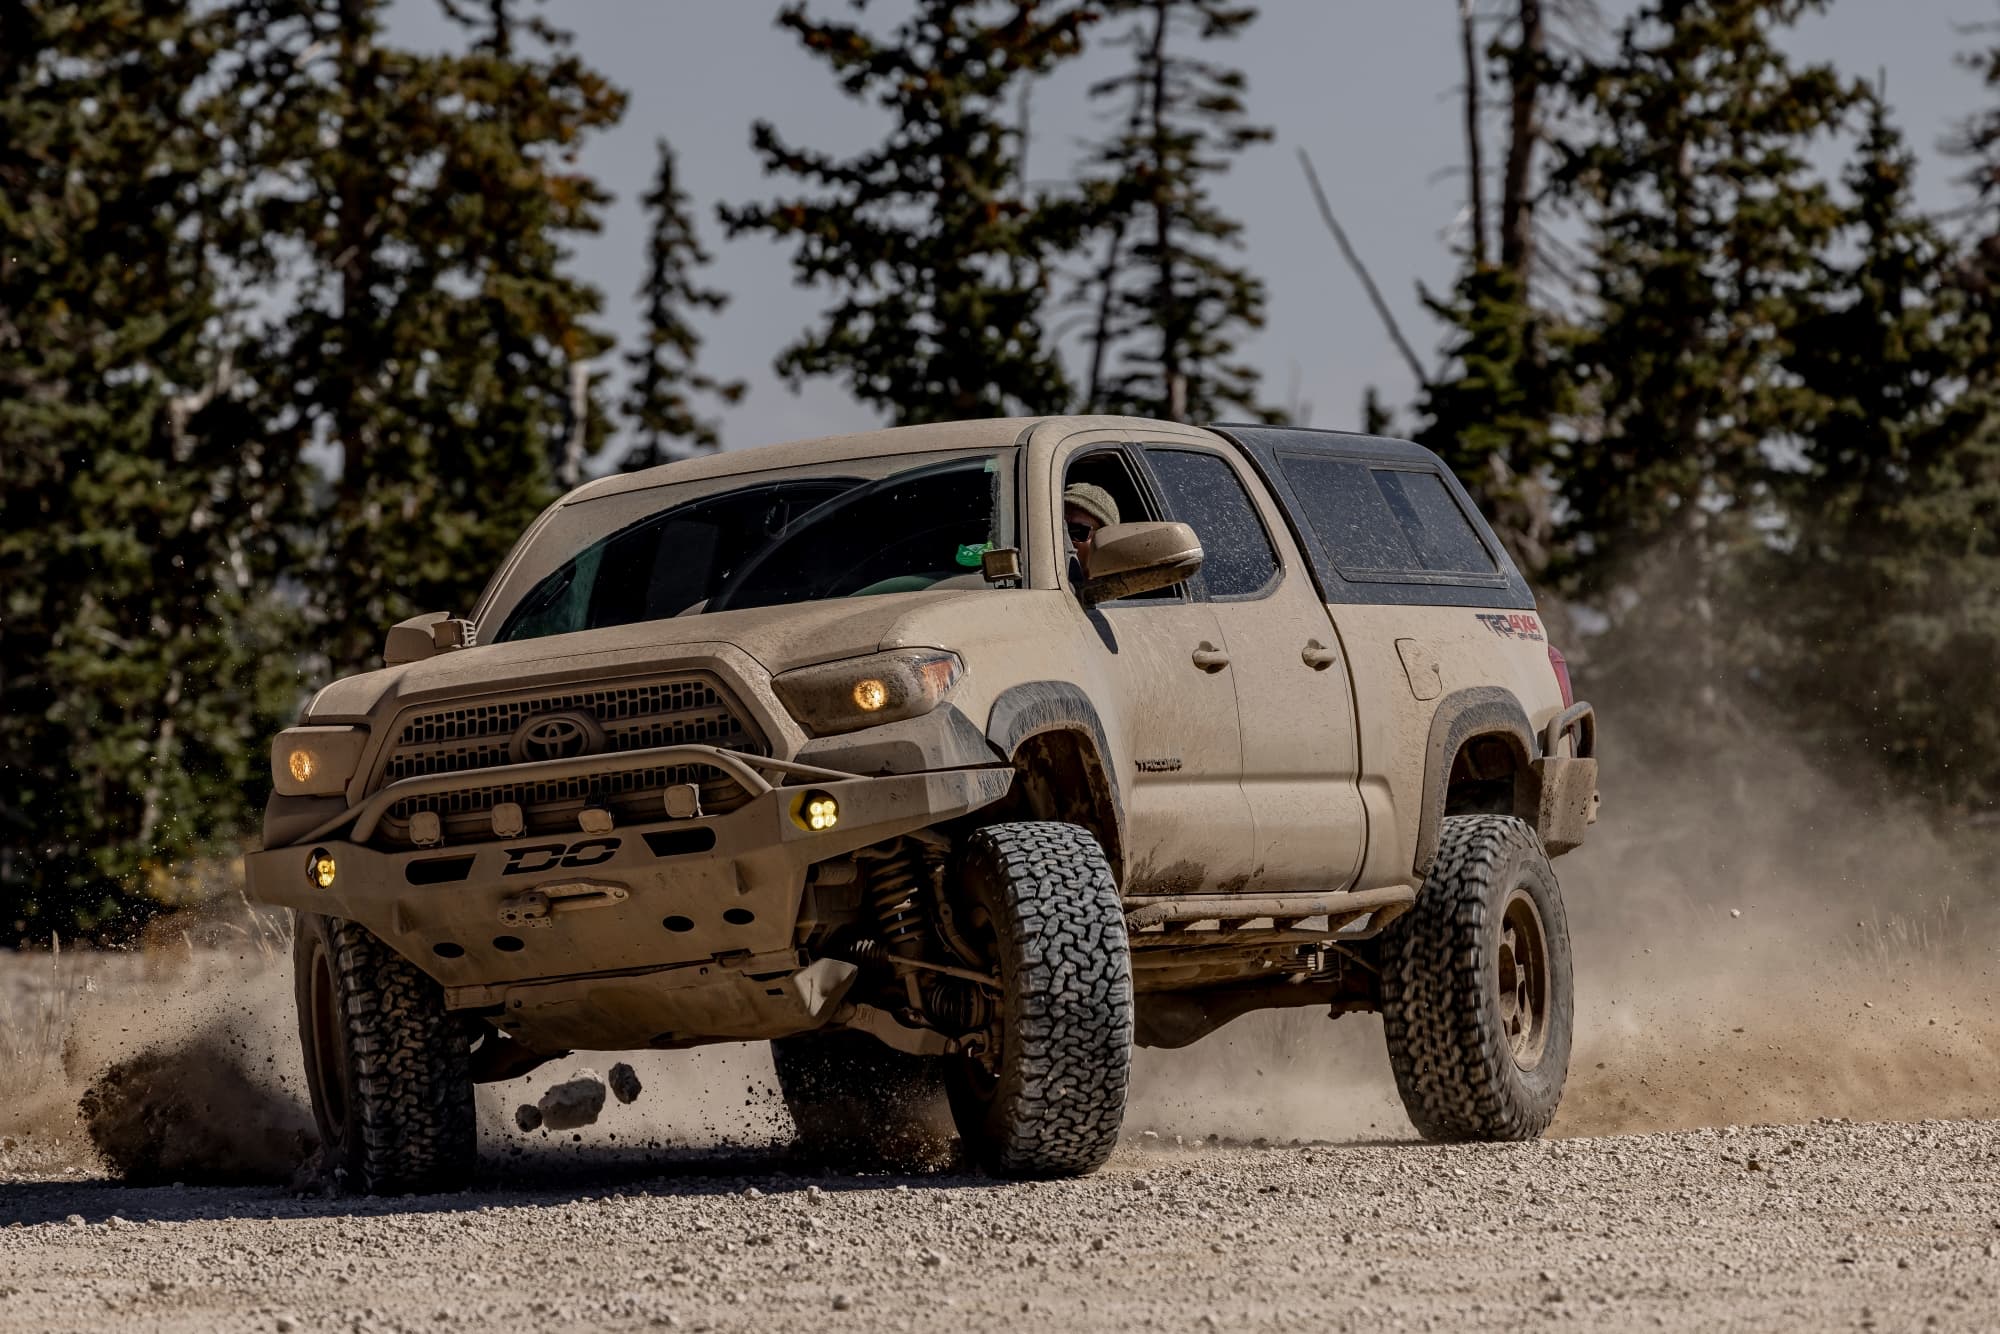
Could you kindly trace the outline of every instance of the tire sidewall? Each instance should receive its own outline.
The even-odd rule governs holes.
[[[357,1117],[358,1098],[353,1079],[354,1068],[347,1025],[339,1021],[346,999],[330,919],[322,914],[298,913],[295,920],[294,947],[295,999],[307,1087],[324,1159],[329,1166],[355,1174],[361,1167],[362,1140]],[[335,1008],[323,1032],[318,1021],[316,986],[323,969],[328,983],[327,1001]],[[329,1095],[329,1085],[337,1094],[337,1105]]]

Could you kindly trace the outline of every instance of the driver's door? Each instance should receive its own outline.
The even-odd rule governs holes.
[[[1100,716],[1112,739],[1121,770],[1116,776],[1125,798],[1127,857],[1124,893],[1149,895],[1219,892],[1240,887],[1254,855],[1252,820],[1240,783],[1243,761],[1235,688],[1223,659],[1223,639],[1212,607],[1195,600],[1184,586],[1104,603],[1078,613],[1089,623],[1084,642],[1098,681],[1109,683],[1098,699]],[[1094,447],[1073,454],[1063,474],[1065,484],[1085,479],[1114,495],[1123,522],[1158,519],[1162,511],[1145,478],[1121,448]]]

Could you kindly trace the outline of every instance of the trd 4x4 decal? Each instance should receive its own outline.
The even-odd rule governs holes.
[[[1543,641],[1545,637],[1542,629],[1535,615],[1528,613],[1480,613],[1475,617],[1494,634],[1503,638]]]
[[[531,845],[506,849],[509,861],[501,874],[508,875],[545,872],[560,868],[571,869],[594,866],[608,861],[622,844],[619,838],[596,838],[583,840],[572,844],[554,843]]]

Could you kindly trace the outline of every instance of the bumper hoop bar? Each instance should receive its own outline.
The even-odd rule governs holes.
[[[855,779],[858,775],[789,760],[758,756],[708,746],[687,744],[417,776],[389,784],[358,805],[316,827],[294,843],[308,843],[325,838],[352,820],[354,827],[348,839],[359,844],[370,838],[386,812],[400,801],[437,792],[501,786],[657,767],[671,763],[696,763],[718,769],[742,785],[753,799],[769,793],[775,786],[763,776],[768,773],[834,782]]]

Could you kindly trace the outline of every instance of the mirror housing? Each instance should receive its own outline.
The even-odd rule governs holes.
[[[1204,554],[1194,530],[1185,523],[1152,521],[1110,525],[1099,529],[1091,548],[1091,575],[1077,591],[1085,607],[1178,583],[1194,575],[1201,567]]]
[[[454,618],[447,612],[430,612],[406,619],[391,627],[387,635],[383,654],[385,665],[394,666],[428,659],[437,653],[470,646],[472,623]]]

